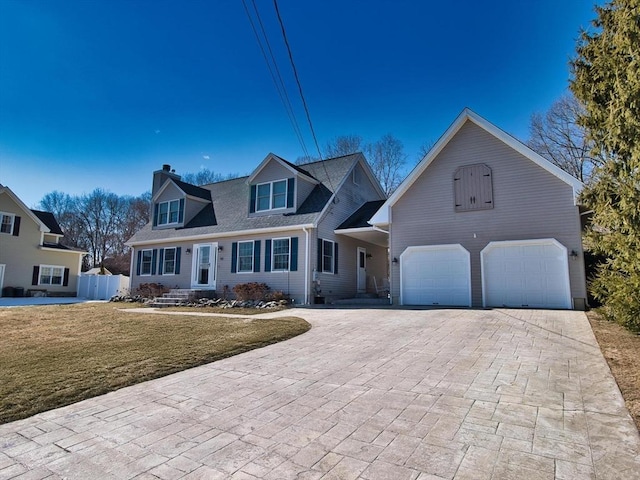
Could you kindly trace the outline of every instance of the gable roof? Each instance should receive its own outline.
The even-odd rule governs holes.
[[[336,230],[370,227],[368,222],[371,218],[385,202],[385,200],[377,200],[375,201],[370,201],[365,203],[340,225],[338,226]]]
[[[50,228],[30,209],[25,205],[9,187],[0,184],[0,194],[7,194],[21,210],[22,210],[38,225],[41,232],[48,233],[50,232]]]
[[[422,174],[463,126],[467,122],[471,122],[478,126],[522,155],[564,182],[573,189],[574,203],[577,203],[577,198],[584,185],[583,183],[538,154],[514,137],[499,128],[468,108],[465,108],[454,121],[424,157],[410,173],[385,203],[375,214],[371,219],[369,223],[373,225],[387,225],[390,220],[389,210]]]
[[[134,234],[127,244],[153,243],[190,238],[231,235],[240,232],[267,230],[273,231],[315,226],[322,216],[334,194],[357,163],[364,160],[360,153],[311,163],[299,166],[318,183],[305,200],[294,213],[248,216],[249,192],[248,177],[242,177],[209,184],[200,188],[206,190],[211,200],[191,221],[181,228],[173,228],[153,229],[151,222]]]
[[[154,201],[162,194],[170,184],[174,184],[177,188],[181,190],[185,195],[207,201],[211,201],[210,191],[205,188],[200,187],[195,185],[184,182],[176,178],[169,177],[165,181],[155,194],[152,199]]]
[[[53,213],[49,212],[41,211],[32,209],[31,211],[39,218],[41,222],[45,224],[49,229],[49,233],[59,235],[64,235],[64,234],[55,217]]]
[[[247,183],[252,183],[256,177],[270,162],[275,161],[295,175],[301,176],[311,183],[318,183],[318,181],[309,171],[291,163],[270,152],[260,164],[247,179]]]

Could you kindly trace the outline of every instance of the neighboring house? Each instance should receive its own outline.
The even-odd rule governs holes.
[[[543,158],[515,139],[470,110],[465,109],[423,159],[371,219],[370,224],[389,232],[390,284],[393,302],[405,305],[428,305],[488,307],[514,307],[584,309],[586,302],[586,286],[581,234],[580,211],[576,198],[583,185],[576,179]]]
[[[234,285],[251,282],[265,283],[274,291],[282,291],[299,304],[353,297],[359,292],[371,290],[373,276],[383,278],[388,274],[386,233],[368,225],[366,221],[385,200],[384,193],[362,154],[360,153],[298,166],[270,153],[250,176],[215,183],[200,187],[186,183],[166,165],[154,173],[152,191],[153,219],[127,242],[132,248],[131,287],[133,291],[143,283],[157,283],[170,288],[215,291],[218,296],[232,295]]]
[[[29,209],[8,187],[0,185],[0,287],[5,293],[10,291],[4,287],[17,288],[17,292],[42,291],[48,295],[75,296],[77,291],[77,282],[81,267],[82,259],[85,252],[65,246],[62,242],[64,234],[52,213]]]

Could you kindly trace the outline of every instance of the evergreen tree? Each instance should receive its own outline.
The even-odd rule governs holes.
[[[593,211],[592,223],[587,235],[586,245],[596,253],[603,255],[608,259],[599,266],[597,274],[591,285],[592,293],[605,305],[605,314],[633,330],[640,331],[640,0],[614,0],[601,7],[596,7],[597,17],[593,22],[594,30],[582,32],[577,47],[577,56],[572,62],[573,77],[570,88],[586,109],[580,120],[595,145],[593,154],[607,159],[603,165],[595,170],[593,180],[583,193],[583,200],[588,209]]]

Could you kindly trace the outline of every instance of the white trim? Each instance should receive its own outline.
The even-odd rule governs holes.
[[[64,286],[64,272],[67,267],[59,265],[40,264],[38,272],[38,285],[60,286]],[[42,283],[41,279],[43,274],[43,268],[51,268],[51,283]],[[52,283],[53,279],[53,269],[61,269],[62,273],[60,277],[60,283]]]
[[[296,224],[298,225],[245,230],[214,233],[209,233],[198,235],[193,235],[181,237],[167,237],[159,239],[142,241],[130,242],[124,244],[131,247],[150,245],[165,244],[169,242],[183,242],[203,240],[214,238],[224,238],[257,234],[258,235],[268,235],[271,233],[277,233],[281,232],[302,230],[305,228],[315,228],[315,224]]]
[[[305,295],[304,304],[308,305],[310,302],[310,285],[311,279],[309,278],[310,266],[310,258],[309,254],[310,246],[310,232],[306,227],[302,229],[305,234],[306,238],[305,242],[306,246],[305,251]]]
[[[336,243],[335,241],[323,238],[319,238],[322,242],[322,247],[321,256],[322,260],[321,269],[319,273],[325,273],[335,275],[335,247]],[[328,242],[332,243],[331,266],[331,270],[327,272],[324,268],[324,259],[325,255],[324,242]]]
[[[9,187],[0,185],[0,194],[5,193],[29,216],[39,227],[40,232],[50,233],[50,229],[23,203]]]
[[[367,269],[367,251],[366,247],[357,246],[356,269],[356,291],[359,293],[366,293],[367,285],[366,273]],[[360,287],[360,281],[361,275],[360,268],[361,270],[360,263],[360,256],[361,252],[364,256],[364,267],[362,267],[364,271],[363,276],[364,274],[364,287],[362,290]]]
[[[563,275],[564,284],[566,285],[566,304],[565,308],[572,309],[572,302],[569,266],[567,254],[568,250],[565,246],[553,238],[543,238],[541,239],[513,240],[503,241],[492,241],[485,246],[480,253],[481,263],[481,278],[482,294],[483,308],[487,306],[486,294],[485,261],[485,253],[492,249],[504,246],[548,245],[553,245],[560,248],[567,260],[564,264]]]
[[[574,204],[577,204],[577,198],[584,185],[583,183],[547,160],[513,137],[466,107],[454,121],[425,156],[411,172],[396,190],[379,209],[370,221],[371,224],[380,225],[386,225],[390,222],[389,210],[414,183],[464,125],[469,120],[519,153],[572,187],[574,199]]]
[[[383,229],[376,226],[370,226],[368,227],[357,227],[346,229],[338,229],[334,230],[334,234],[345,234],[358,233],[377,232],[383,233],[388,235],[389,233],[388,231]]]
[[[246,240],[242,241],[235,242],[237,243],[236,260],[236,272],[234,273],[241,274],[245,274],[254,273],[255,263],[255,244],[256,240]],[[240,244],[244,243],[251,243],[252,247],[251,248],[251,270],[247,270],[243,271],[240,270]]]
[[[289,171],[295,176],[303,178],[309,182],[315,184],[319,184],[318,180],[314,179],[314,178],[304,174],[291,166],[283,159],[272,153],[269,153],[248,178],[247,180],[247,184],[251,184],[257,176],[265,167],[272,160],[277,162],[283,167]]]
[[[153,274],[153,249],[140,249],[141,253],[140,260],[140,272],[139,276],[152,276]],[[144,258],[144,252],[148,252],[146,251],[151,252],[151,259],[149,265],[149,273],[145,273],[143,272]]]
[[[276,238],[271,238],[271,267],[270,272],[290,272],[292,255],[291,240],[292,237],[280,237]],[[288,240],[288,260],[286,269],[275,269],[275,247],[274,242],[278,240]],[[278,255],[283,255],[282,253]]]
[[[400,256],[399,260],[400,276],[399,275],[400,281],[400,305],[404,305],[403,274],[403,257],[408,253],[415,251],[425,251],[450,250],[460,250],[466,254],[466,258],[468,270],[468,307],[472,307],[472,288],[471,273],[470,252],[460,244],[441,244],[439,245],[432,245],[410,246],[405,249]]]
[[[153,219],[156,227],[164,227],[176,225],[180,224],[180,202],[181,198],[177,198],[160,202],[154,202],[153,211],[154,211],[153,215],[157,217]],[[159,223],[160,210],[160,206],[163,204],[167,204],[167,223]],[[177,212],[178,218],[175,222],[170,222],[171,208],[171,203],[178,202],[178,208]],[[157,204],[157,213],[155,207]]]
[[[192,269],[190,283],[191,281],[191,288],[204,289],[216,289],[218,260],[218,242],[206,242],[206,243],[193,244],[192,255]],[[197,282],[198,270],[199,248],[205,246],[210,246],[210,260],[208,284],[204,285]]]
[[[177,248],[179,248],[174,246],[172,247],[164,247],[158,250],[163,250],[162,261],[158,266],[162,265],[162,271],[161,275],[164,276],[176,276],[175,269],[177,261]],[[173,270],[174,271],[170,273],[166,273],[165,269],[166,255],[166,251],[169,250],[174,250]]]
[[[255,184],[256,189],[256,193],[254,209],[254,213],[258,213],[269,212],[273,211],[284,210],[288,208],[296,209],[295,202],[295,179],[294,182],[294,190],[293,194],[294,198],[294,205],[291,207],[287,207],[287,203],[289,192],[288,179],[279,179]],[[274,187],[273,189],[275,183],[281,183],[284,182],[285,186],[285,190],[284,194],[285,196],[284,207],[274,207]],[[269,185],[269,208],[265,209],[258,209],[259,199],[260,198],[258,194],[259,187],[265,185]]]

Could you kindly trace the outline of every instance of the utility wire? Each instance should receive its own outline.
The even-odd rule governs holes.
[[[266,64],[279,96],[291,123],[297,138],[306,157],[310,157],[299,125],[296,118],[283,81],[276,63],[256,6],[254,1],[253,5],[272,59],[275,68],[280,81],[280,85],[277,80],[268,57],[266,53],[248,8],[245,0],[242,0],[246,15],[249,21]]]
[[[280,14],[277,2],[277,0],[273,0],[274,6],[281,29],[283,37],[288,53],[290,61],[303,105],[309,125],[312,136],[321,162],[322,162],[323,167],[332,191],[336,193],[333,186],[322,155],[311,119],[308,107],[304,96],[301,84],[297,71],[290,46],[287,37],[285,27]]]

